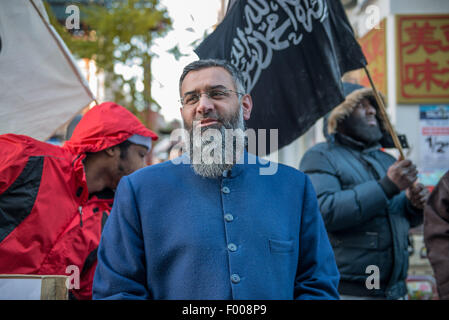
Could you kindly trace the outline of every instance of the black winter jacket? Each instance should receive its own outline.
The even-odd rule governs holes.
[[[316,190],[321,212],[332,244],[341,276],[339,288],[340,294],[359,296],[374,296],[395,299],[404,296],[407,292],[405,281],[408,269],[408,233],[409,229],[422,223],[422,213],[414,209],[403,191],[389,198],[379,182],[385,176],[388,169],[395,161],[393,157],[380,150],[380,145],[367,148],[362,144],[346,136],[337,133],[328,136],[328,142],[318,144],[306,152],[300,164],[300,170],[308,174]],[[380,288],[367,289],[366,283],[372,272],[367,266],[378,266],[380,276]]]

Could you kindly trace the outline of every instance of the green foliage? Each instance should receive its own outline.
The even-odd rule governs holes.
[[[151,60],[153,55],[150,49],[155,38],[164,36],[171,28],[172,23],[165,8],[161,7],[158,0],[114,0],[108,7],[91,4],[87,5],[79,5],[81,16],[81,31],[70,33],[60,21],[59,24],[47,5],[47,11],[50,17],[50,21],[67,45],[70,50],[76,57],[93,59],[99,69],[104,71],[106,75],[105,86],[113,91],[114,101],[126,107],[140,117],[141,112],[149,109],[152,104],[158,106],[151,97]],[[141,67],[143,71],[143,91],[138,91],[135,84],[139,81],[137,76],[125,77],[117,71],[117,65],[136,66]]]

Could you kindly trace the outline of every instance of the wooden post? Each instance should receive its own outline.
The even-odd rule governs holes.
[[[380,113],[380,115],[383,120],[387,130],[390,134],[393,140],[395,146],[398,150],[400,154],[399,159],[400,160],[404,160],[405,158],[403,150],[401,144],[397,135],[393,128],[393,127],[388,117],[384,103],[377,90],[374,84],[370,74],[366,66],[364,66],[364,69],[366,73],[375,96],[376,101],[378,105],[378,110]]]

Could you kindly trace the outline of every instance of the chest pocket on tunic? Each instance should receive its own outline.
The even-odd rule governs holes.
[[[293,240],[283,240],[269,239],[269,244],[270,252],[273,253],[288,253],[293,252],[294,249],[294,245]]]

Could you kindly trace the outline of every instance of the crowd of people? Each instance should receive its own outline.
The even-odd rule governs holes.
[[[418,180],[417,167],[408,159],[396,159],[384,150],[387,133],[371,88],[344,83],[345,100],[325,117],[326,141],[310,148],[301,159],[299,170],[279,164],[274,174],[260,174],[270,163],[245,150],[245,121],[250,119],[253,106],[251,95],[246,93],[240,72],[222,60],[198,60],[186,66],[179,80],[180,111],[187,136],[184,147],[172,146],[169,161],[147,166],[146,158],[157,135],[143,126],[136,117],[123,107],[111,102],[102,103],[92,108],[82,117],[62,147],[38,141],[26,136],[11,134],[0,135],[0,274],[66,275],[67,267],[74,266],[80,270],[80,286],[69,290],[72,299],[268,299],[407,299],[408,235],[410,228],[423,224],[428,255],[435,272],[440,298],[449,298],[449,223],[448,172],[431,194]],[[230,149],[225,138],[227,129],[235,132]]]

